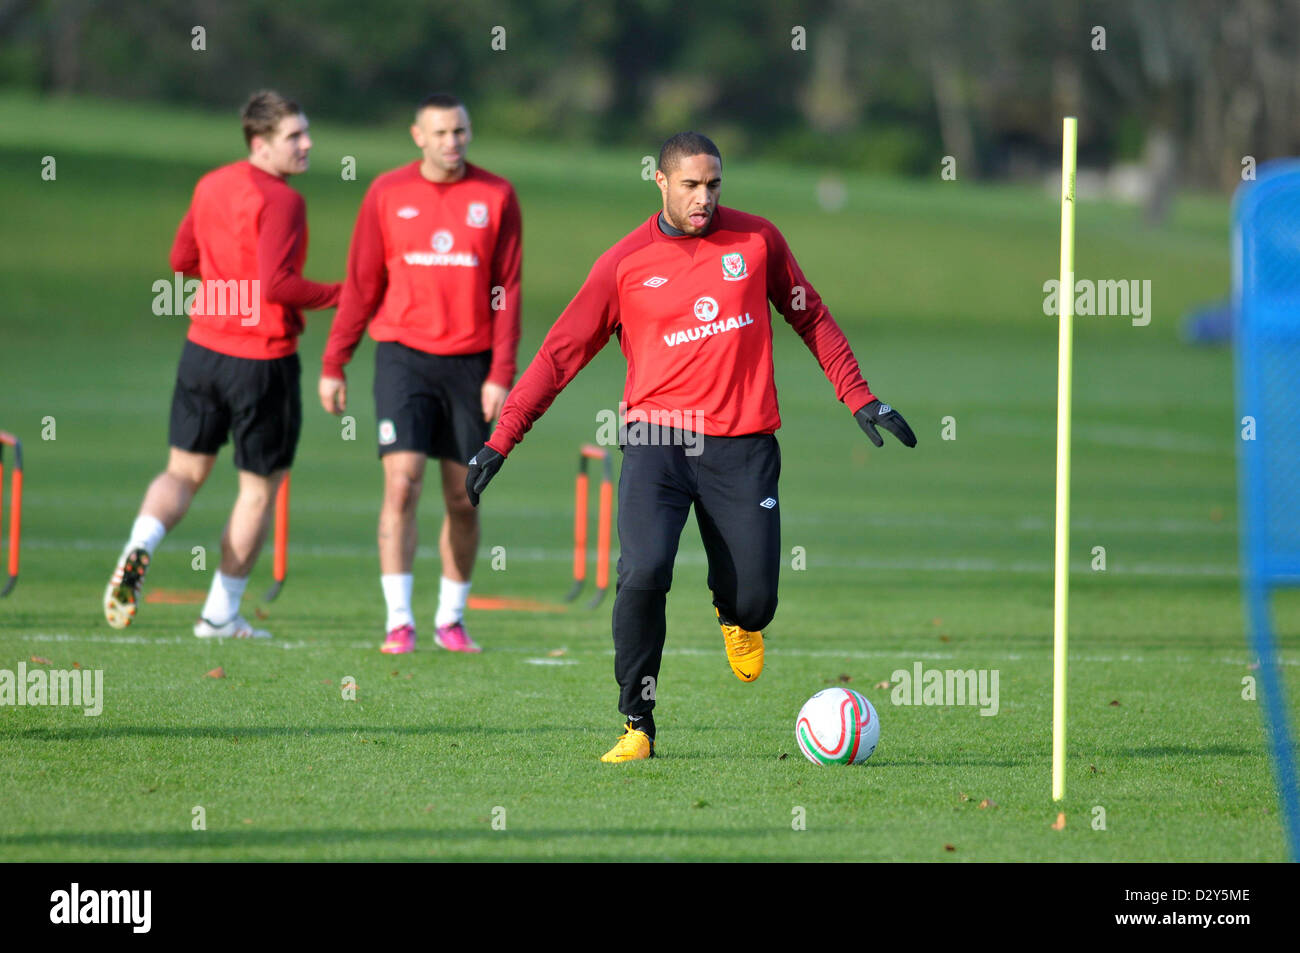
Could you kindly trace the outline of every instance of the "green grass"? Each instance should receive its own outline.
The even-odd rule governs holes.
[[[806,570],[785,569],[763,679],[743,686],[728,673],[709,603],[697,530],[688,525],[669,602],[669,641],[659,689],[659,759],[615,768],[597,763],[618,730],[607,602],[600,611],[476,612],[470,622],[485,654],[456,658],[428,646],[437,582],[435,507],[424,506],[415,606],[426,640],[416,655],[395,660],[376,652],[383,618],[373,537],[381,484],[374,454],[369,341],[349,371],[357,441],[315,406],[314,385],[329,315],[312,315],[302,344],[306,421],[295,474],[291,578],[263,624],[277,636],[270,644],[203,644],[188,634],[195,606],[148,604],[125,634],[106,628],[99,611],[102,588],[147,483],[165,459],[167,402],[185,325],[150,313],[152,289],[197,176],[236,155],[238,129],[228,117],[0,97],[0,280],[8,293],[0,328],[0,425],[25,439],[27,487],[22,582],[0,606],[0,669],[43,656],[56,668],[103,669],[108,699],[99,718],[66,708],[0,708],[0,860],[461,859],[706,860],[1281,860],[1285,856],[1257,703],[1241,699],[1248,668],[1237,583],[1230,355],[1180,344],[1175,327],[1185,309],[1227,292],[1226,202],[1196,196],[1180,203],[1168,228],[1143,230],[1133,209],[1085,201],[1079,211],[1079,275],[1152,279],[1155,314],[1145,329],[1120,318],[1079,318],[1076,335],[1068,826],[1050,830],[1051,596],[1056,330],[1042,312],[1042,283],[1056,271],[1057,204],[1040,189],[849,178],[847,208],[829,215],[815,205],[816,173],[727,159],[724,202],[773,218],[851,339],[873,387],[904,412],[922,440],[916,451],[870,448],[795,335],[777,319],[776,363],[782,406],[784,549],[803,548]],[[657,192],[640,178],[640,155],[516,144],[482,128],[472,157],[516,182],[525,216],[524,362],[602,251],[655,208]],[[622,356],[608,347],[556,402],[504,469],[487,495],[475,593],[558,602],[568,584],[573,456],[622,392]],[[339,278],[357,205],[371,176],[412,156],[403,128],[357,129],[315,122],[314,170],[295,182],[309,199],[310,278]],[[865,768],[830,770],[807,764],[793,742],[793,716],[809,694],[846,677],[879,708],[881,745]],[[159,549],[147,591],[206,589],[210,574],[191,569],[193,546],[214,550],[235,486],[228,452],[187,518]],[[879,683],[919,660],[929,668],[998,669],[1001,710],[895,706]],[[1283,643],[1300,631],[1300,600],[1290,593],[1277,606]],[[1285,654],[1292,710],[1300,696],[1294,648]],[[337,178],[343,155],[358,157],[359,181]],[[249,587],[255,598],[270,581],[266,559]],[[56,156],[57,180],[40,180],[42,156]],[[1107,571],[1091,571],[1093,547],[1106,547]],[[944,417],[956,418],[957,440],[939,439]],[[493,546],[505,547],[505,571],[489,567]],[[193,807],[206,810],[207,831],[191,830]],[[343,677],[357,679],[357,700],[342,699]],[[43,418],[54,417],[56,440],[41,440]],[[1094,807],[1105,808],[1106,830],[1093,830]]]

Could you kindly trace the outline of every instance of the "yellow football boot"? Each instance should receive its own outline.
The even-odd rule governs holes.
[[[630,723],[625,725],[624,731],[613,748],[601,757],[601,762],[612,763],[617,763],[654,758],[654,743],[645,731],[632,728]]]
[[[715,608],[723,634],[728,660],[733,673],[743,682],[751,682],[757,679],[763,670],[764,646],[762,633],[747,631],[737,625],[731,625],[720,623],[720,612]]]

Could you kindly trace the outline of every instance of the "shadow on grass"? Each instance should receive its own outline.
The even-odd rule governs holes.
[[[30,832],[0,835],[0,848],[75,848],[129,850],[215,850],[325,846],[353,843],[372,852],[378,845],[389,841],[408,849],[415,844],[432,847],[440,843],[490,843],[504,845],[508,842],[542,843],[563,838],[642,839],[718,837],[732,839],[742,835],[747,841],[759,836],[789,836],[789,827],[782,826],[766,830],[747,828],[671,828],[637,831],[622,827],[566,828],[492,830],[485,820],[480,828],[431,828],[407,827],[370,830],[343,828],[260,830],[250,827],[240,830],[133,832]]]
[[[866,770],[880,770],[892,768],[914,768],[919,767],[936,768],[961,767],[984,767],[1015,768],[1038,763],[1038,759],[1031,758],[1015,759],[997,759],[969,756],[950,756],[921,759],[871,759],[865,766]]]
[[[1117,753],[1123,756],[1140,758],[1226,756],[1239,757],[1255,757],[1263,755],[1265,751],[1263,746],[1248,746],[1218,744],[1205,746],[1185,745],[1158,745],[1142,747],[1132,747],[1120,749]]]

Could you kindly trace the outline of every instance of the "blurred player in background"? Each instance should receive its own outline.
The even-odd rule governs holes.
[[[899,414],[872,394],[844,335],[800,269],[780,231],[763,218],[718,205],[722,164],[716,145],[697,133],[680,133],[662,145],[656,176],[664,207],[599,258],[576,296],[558,319],[506,403],[493,436],[470,462],[468,492],[475,503],[510,451],[576,375],[615,334],[630,366],[624,394],[627,421],[620,478],[618,524],[620,550],[613,628],[620,711],[626,718],[623,734],[602,761],[623,762],[654,757],[656,689],[666,632],[665,607],[680,534],[693,504],[708,559],[708,580],[732,673],[751,683],[764,668],[763,629],[774,617],[781,555],[778,492],[780,453],[774,433],[780,425],[774,378],[769,300],[813,352],[835,391],[876,447],[883,446],[877,425],[911,448],[916,437]]]
[[[510,182],[465,161],[472,134],[466,107],[454,96],[436,93],[418,104],[411,134],[422,158],[376,177],[361,204],[350,248],[345,288],[323,357],[319,394],[324,409],[338,415],[346,409],[345,369],[366,327],[377,342],[374,390],[384,488],[378,531],[381,583],[387,609],[385,654],[413,652],[417,636],[411,606],[419,501],[428,457],[439,461],[444,513],[439,542],[442,572],[435,626],[435,644],[452,651],[479,652],[463,625],[480,533],[477,513],[465,494],[466,462],[485,441],[514,378],[520,329],[521,213]]]
[[[201,277],[172,397],[167,468],[152,481],[105,594],[104,609],[109,624],[120,629],[130,624],[137,610],[143,581],[155,548],[184,515],[211,471],[219,449],[232,434],[239,491],[221,540],[221,562],[193,633],[200,637],[268,638],[270,633],[252,627],[240,614],[241,598],[267,532],[278,488],[293,461],[301,427],[300,365],[296,345],[304,326],[302,310],[336,307],[343,285],[317,283],[301,277],[308,244],[305,201],[285,180],[308,169],[311,145],[307,119],[299,105],[272,91],[259,91],[246,102],[241,118],[250,156],[201,177],[169,255],[173,271]]]

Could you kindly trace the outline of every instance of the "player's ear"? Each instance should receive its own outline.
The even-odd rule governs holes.
[[[412,124],[410,128],[410,132],[414,143],[417,147],[422,150],[424,146],[420,130],[419,124]]]
[[[662,192],[666,197],[668,189],[668,181],[667,176],[661,171],[663,170],[656,169],[654,180]]]

